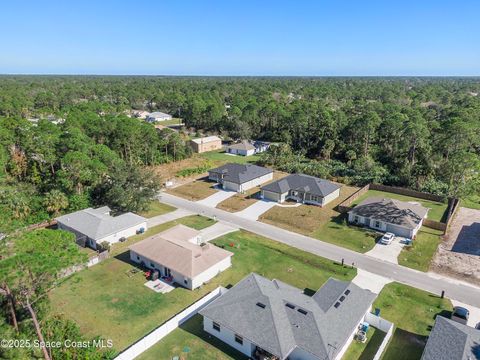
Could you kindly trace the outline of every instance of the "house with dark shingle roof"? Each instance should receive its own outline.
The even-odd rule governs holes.
[[[291,174],[291,175],[266,185],[261,188],[261,194],[262,198],[282,203],[286,200],[290,199],[298,202],[316,205],[323,206],[335,199],[340,195],[340,186],[330,181],[303,174]]]
[[[286,359],[340,359],[353,339],[359,325],[370,310],[376,295],[368,290],[364,290],[352,283],[330,279],[311,297],[304,294],[302,290],[277,280],[270,280],[252,272],[227,292],[200,311],[203,318],[204,330],[246,355],[255,359],[261,358]]]
[[[374,197],[369,197],[356,206],[348,212],[348,218],[350,223],[367,226],[373,229],[384,232],[390,232],[398,236],[409,238],[413,238],[416,234],[422,225],[423,221],[426,217],[429,209],[415,203],[406,202],[395,199]]]
[[[209,170],[209,179],[222,185],[223,189],[239,192],[243,192],[273,179],[273,170],[255,165],[248,164],[229,163],[217,168]]]
[[[480,359],[480,330],[459,323],[441,316],[437,316],[434,326],[431,332],[422,356],[421,360],[473,360]]]

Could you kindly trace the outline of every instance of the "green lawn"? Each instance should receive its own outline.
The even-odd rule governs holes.
[[[179,118],[171,118],[173,119],[169,120],[160,121],[154,124],[157,125],[157,124],[160,125],[168,126],[175,125],[181,125],[183,124],[183,120]]]
[[[320,240],[327,242],[350,249],[357,252],[364,253],[370,250],[375,246],[376,240],[380,235],[366,228],[362,228],[353,225],[349,225],[347,220],[348,214],[341,214],[324,225],[314,232],[312,235]]]
[[[467,208],[476,209],[480,210],[480,194],[477,195],[475,194],[461,200],[461,204],[460,205]]]
[[[362,201],[369,197],[382,197],[391,198],[403,201],[412,201],[420,203],[421,205],[430,209],[427,217],[432,220],[439,221],[445,221],[447,207],[447,203],[436,202],[397,194],[386,192],[374,190],[369,190],[364,194],[362,195],[351,204],[356,205]]]
[[[439,244],[441,243],[441,239],[442,231],[431,229],[424,226],[419,231],[415,240],[413,241],[413,245],[409,247],[404,247],[398,257],[398,264],[405,266],[425,272],[428,271],[430,264]]]
[[[175,355],[181,359],[208,360],[246,360],[249,358],[216,338],[203,331],[202,318],[200,315],[196,315],[138,357],[137,360],[145,360],[172,359]]]
[[[151,203],[148,210],[139,213],[139,215],[147,218],[151,218],[160,215],[176,210],[176,208],[172,206],[162,203],[157,200],[155,200],[151,202]]]
[[[234,253],[232,268],[220,274],[205,285],[194,291],[178,288],[167,294],[158,294],[144,286],[145,279],[141,272],[131,277],[127,276],[126,272],[137,267],[130,262],[125,246],[179,223],[190,225],[204,226],[209,219],[195,215],[150,229],[144,234],[131,238],[120,247],[114,247],[112,252],[114,256],[95,266],[75,274],[64,280],[62,284],[51,292],[52,311],[62,313],[77,323],[85,335],[92,336],[99,335],[113,340],[115,350],[120,351],[219,285],[226,286],[235,284],[249,273],[253,271],[270,278],[276,278],[308,291],[315,291],[330,277],[346,280],[352,279],[356,274],[356,269],[341,266],[330,261],[247,232],[241,231],[229,234],[214,241],[218,245],[227,248]]]
[[[223,150],[218,150],[202,153],[201,156],[210,160],[223,163],[239,163],[243,164],[248,163],[255,163],[259,160],[260,156],[259,155],[243,156],[233,155],[229,155]]]
[[[398,360],[407,359],[411,360],[420,359],[426,342],[426,338],[429,334],[434,322],[436,316],[440,314],[448,316],[452,309],[452,305],[449,299],[442,299],[438,296],[418,289],[394,282],[385,286],[373,304],[373,308],[379,308],[381,311],[380,316],[394,323],[396,327],[392,338],[383,356],[383,360]]]
[[[342,358],[344,360],[369,360],[373,359],[386,335],[387,334],[371,326],[370,325],[367,335],[367,340],[364,344],[355,340],[352,342],[345,354]]]

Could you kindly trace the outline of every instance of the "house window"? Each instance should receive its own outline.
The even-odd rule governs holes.
[[[360,219],[358,218],[360,217],[356,216],[354,218],[354,222],[357,223],[358,223]]]
[[[375,226],[376,228],[380,228],[380,224],[382,224],[378,221],[375,221]]]
[[[219,332],[220,332],[220,324],[219,324],[215,322],[213,322],[213,326],[212,324],[213,329]]]
[[[137,260],[140,260],[140,257],[138,255],[136,256]]]
[[[235,335],[235,342],[236,342],[241,345],[243,345],[243,338],[240,336],[236,334]]]
[[[154,268],[155,268],[155,267],[154,263],[150,262],[150,266]]]
[[[184,284],[188,284],[188,283],[187,279],[184,279]]]

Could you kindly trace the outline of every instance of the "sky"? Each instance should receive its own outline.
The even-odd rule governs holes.
[[[136,1],[86,0],[40,1],[0,0],[0,74],[74,74],[191,75],[342,76],[480,76],[480,1],[385,0],[381,1],[359,0],[332,0],[328,1],[284,0],[204,0]]]

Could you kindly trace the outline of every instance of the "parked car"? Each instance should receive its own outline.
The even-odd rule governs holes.
[[[395,237],[395,234],[388,232],[381,237],[380,243],[387,245],[391,244]]]
[[[480,322],[476,324],[475,329],[480,330]]]
[[[458,307],[454,307],[453,310],[451,317],[452,320],[462,324],[467,324],[469,317],[469,310],[463,307],[457,306]]]

